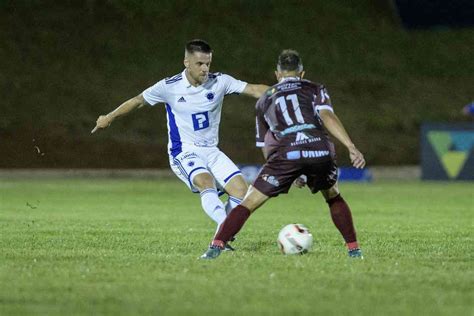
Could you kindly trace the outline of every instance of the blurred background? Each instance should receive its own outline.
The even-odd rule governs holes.
[[[276,59],[282,48],[298,49],[303,59],[307,79],[326,84],[336,111],[358,147],[365,153],[369,166],[420,166],[423,143],[427,143],[427,155],[437,155],[436,161],[449,177],[449,169],[443,159],[445,154],[456,161],[451,178],[456,178],[465,166],[473,165],[473,120],[468,107],[474,99],[474,3],[469,0],[445,1],[410,0],[308,1],[236,1],[66,0],[61,2],[49,0],[1,0],[0,5],[0,94],[0,169],[37,168],[119,168],[145,168],[168,169],[166,114],[163,106],[145,108],[118,120],[109,128],[94,135],[90,134],[98,115],[107,113],[161,79],[182,72],[184,44],[193,37],[208,40],[214,51],[212,71],[224,72],[251,83],[273,84]],[[220,133],[220,148],[236,162],[242,164],[262,163],[261,152],[254,147],[254,99],[229,95],[225,100]],[[443,123],[440,133],[431,134],[425,123]],[[348,165],[348,154],[338,145],[339,164]],[[461,134],[445,134],[459,125]]]

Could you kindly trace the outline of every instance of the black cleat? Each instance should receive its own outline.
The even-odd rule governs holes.
[[[231,245],[227,244],[226,244],[223,250],[224,251],[235,251],[235,247],[234,249]]]

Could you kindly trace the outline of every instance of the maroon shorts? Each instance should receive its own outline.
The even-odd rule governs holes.
[[[337,182],[337,165],[335,160],[330,160],[322,161],[309,159],[309,160],[270,159],[263,167],[253,184],[255,188],[264,194],[270,197],[274,197],[282,193],[287,193],[295,179],[302,175],[307,175],[307,185],[310,189],[312,193],[316,193],[320,190],[325,190],[330,188]]]

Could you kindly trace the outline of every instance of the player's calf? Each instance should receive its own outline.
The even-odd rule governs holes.
[[[330,209],[331,217],[335,225],[340,232],[346,243],[349,253],[350,257],[356,257],[359,253],[362,258],[362,254],[356,237],[356,231],[354,226],[350,209],[348,205],[339,193],[338,195],[334,197],[327,200]]]

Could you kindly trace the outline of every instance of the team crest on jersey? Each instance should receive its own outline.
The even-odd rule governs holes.
[[[195,165],[195,162],[194,161],[190,161],[189,163],[188,161],[188,166],[191,167]]]
[[[213,100],[215,95],[214,94],[213,92],[209,92],[206,96],[206,98],[210,101],[212,101]]]
[[[276,187],[279,186],[279,181],[273,176],[266,174],[264,174],[261,176],[263,180]]]

